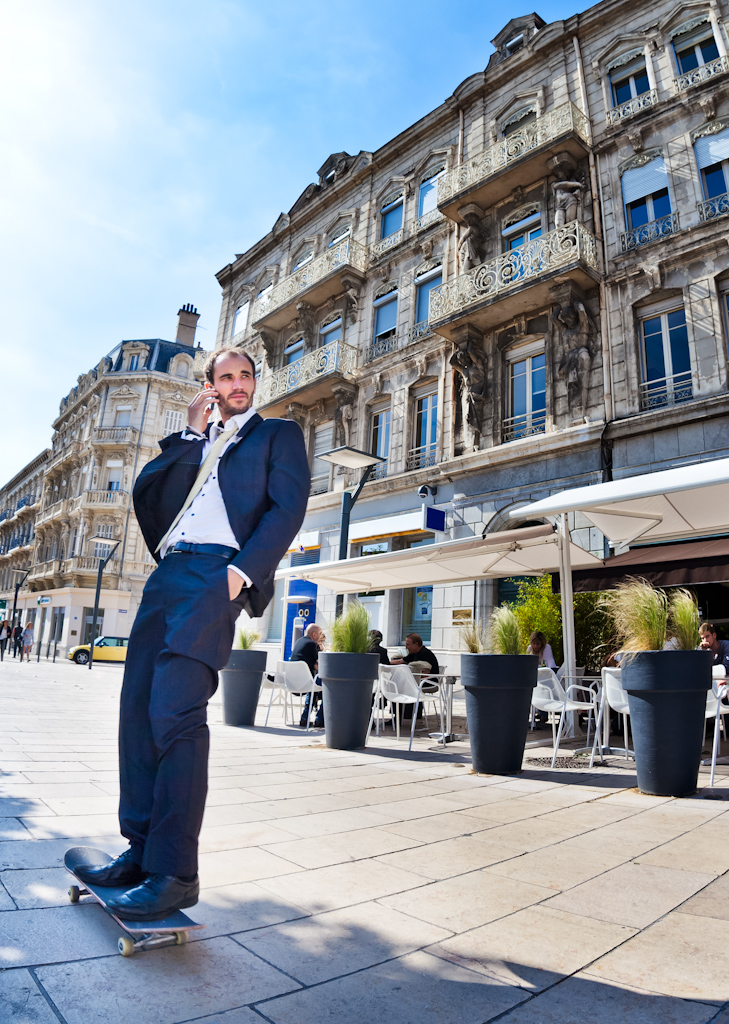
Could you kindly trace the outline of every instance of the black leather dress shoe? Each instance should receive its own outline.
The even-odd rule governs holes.
[[[144,882],[117,897],[107,900],[107,907],[115,914],[124,920],[139,921],[159,920],[168,916],[176,911],[190,907],[197,903],[199,895],[199,879],[197,875],[192,882],[185,882],[177,877],[158,874],[151,874]]]
[[[128,885],[132,886],[142,882],[148,875],[135,860],[131,847],[106,865],[80,867],[74,872],[81,881],[94,885],[115,887]]]

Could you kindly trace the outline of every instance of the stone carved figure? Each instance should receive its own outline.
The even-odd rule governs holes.
[[[302,301],[297,303],[296,307],[298,316],[298,321],[306,343],[306,348],[310,350],[315,346],[316,328],[314,309],[307,303]]]
[[[339,386],[333,389],[337,404],[334,417],[335,429],[335,436],[340,446],[350,446],[354,408],[355,390],[350,387]]]
[[[454,351],[450,359],[450,365],[463,377],[465,410],[465,420],[474,431],[480,433],[482,429],[485,398],[487,361],[485,354],[479,345],[471,338],[456,340]]]
[[[482,218],[480,211],[467,207],[462,214],[466,227],[461,236],[458,248],[459,265],[460,273],[464,273],[483,262],[483,248],[484,242]]]
[[[550,316],[552,329],[560,333],[563,353],[558,370],[558,376],[567,382],[569,407],[574,420],[583,421],[586,417],[590,374],[593,357],[593,341],[596,328],[583,303],[576,300],[575,305],[556,306]]]
[[[555,202],[555,227],[559,228],[577,219],[581,194],[584,190],[584,186],[580,181],[562,180],[552,183]]]
[[[359,296],[354,282],[346,278],[343,283],[345,289],[344,293],[344,297],[346,309],[346,314],[351,324],[356,322],[359,311]]]

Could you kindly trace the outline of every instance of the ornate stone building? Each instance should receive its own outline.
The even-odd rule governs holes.
[[[5,601],[4,609],[0,608],[0,619],[11,618],[15,586],[22,582],[31,567],[36,534],[35,529],[36,516],[43,499],[43,484],[45,468],[51,456],[50,450],[46,449],[35,458],[0,489],[0,602]]]
[[[131,501],[133,481],[145,463],[159,453],[158,439],[183,427],[187,405],[198,387],[205,353],[193,345],[198,312],[188,305],[180,310],[176,342],[151,339],[124,341],[90,371],[78,377],[77,384],[60,403],[59,414],[53,425],[52,446],[0,492],[6,496],[6,520],[0,523],[0,550],[15,537],[14,524],[23,522],[25,546],[0,555],[0,598],[8,599],[16,579],[2,569],[20,564],[31,569],[19,600],[24,622],[29,617],[36,618],[36,639],[43,645],[58,638],[60,651],[89,639],[98,564],[119,543],[104,571],[101,601],[101,630],[112,635],[128,635],[147,577],[154,567],[136,522]],[[16,515],[11,512],[12,498],[22,490],[27,502]]]
[[[312,499],[294,560],[337,557],[340,494],[357,477],[316,458],[341,443],[378,453],[388,460],[365,488],[353,514],[349,552],[385,550],[432,541],[420,528],[418,488],[431,488],[430,500],[445,509],[451,537],[509,528],[509,511],[557,489],[729,454],[727,319],[729,307],[729,74],[727,5],[716,0],[606,0],[564,21],[546,24],[536,13],[514,18],[497,34],[486,69],[468,77],[444,103],[375,152],[333,153],[287,214],[282,212],[269,234],[217,274],[224,295],[217,344],[241,344],[253,353],[261,368],[257,406],[263,415],[291,416],[305,429],[313,472]],[[392,645],[418,625],[436,649],[456,648],[455,622],[507,594],[508,586],[429,588],[425,580],[415,590],[368,597],[374,620]],[[271,642],[281,635],[284,610],[278,601],[262,624]],[[602,536],[574,522],[575,539],[602,554]],[[330,597],[318,594],[317,615],[327,617],[334,609]]]

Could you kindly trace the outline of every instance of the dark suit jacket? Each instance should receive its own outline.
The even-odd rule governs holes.
[[[219,465],[219,482],[231,528],[241,548],[231,562],[249,576],[254,586],[241,591],[240,606],[253,617],[260,616],[273,596],[275,570],[303,522],[310,488],[310,474],[302,431],[295,422],[281,419],[263,419],[256,413],[240,429],[237,442],[225,451]],[[135,512],[146,543],[153,553],[181,507],[194,482],[202,460],[203,441],[184,441],[178,432],[160,440],[161,454],[143,468],[135,483],[133,494]]]

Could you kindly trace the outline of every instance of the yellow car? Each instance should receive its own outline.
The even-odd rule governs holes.
[[[102,636],[96,639],[94,646],[94,653],[93,658],[94,662],[100,661],[117,662],[125,662],[129,638]],[[68,659],[73,660],[76,664],[87,665],[89,661],[90,644],[86,644],[70,648],[67,655]]]

